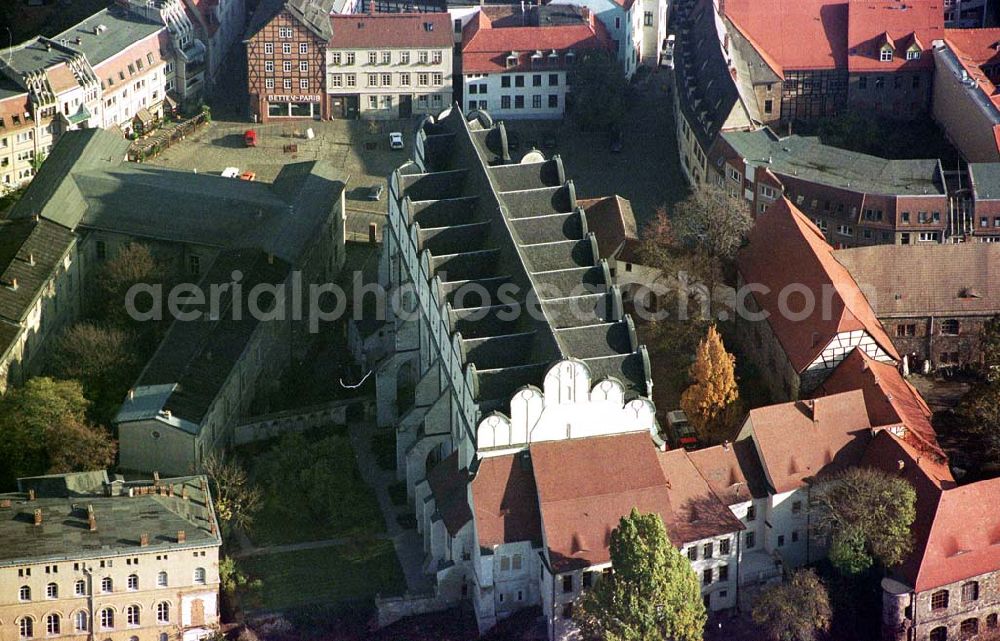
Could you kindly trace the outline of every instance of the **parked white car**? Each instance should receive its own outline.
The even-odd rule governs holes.
[[[235,167],[227,167],[222,171],[221,176],[225,178],[239,178],[240,174],[239,168]]]
[[[399,150],[404,149],[403,137],[401,132],[391,132],[389,135],[390,148],[394,150]]]

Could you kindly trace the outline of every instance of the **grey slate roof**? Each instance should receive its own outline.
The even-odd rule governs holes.
[[[1000,163],[970,163],[968,166],[969,175],[973,188],[976,200],[1000,200]]]
[[[0,566],[47,561],[76,560],[160,549],[171,550],[221,545],[217,524],[204,476],[160,479],[155,489],[151,482],[113,483],[89,492],[71,481],[61,486],[53,476],[42,485],[31,479],[26,485],[41,490],[31,501],[26,492],[0,494],[0,501],[10,501],[10,507],[0,507]],[[92,508],[97,530],[91,532],[88,522],[88,508]],[[34,525],[34,510],[41,510],[42,524]],[[149,535],[149,547],[140,548],[140,536]],[[186,543],[177,543],[177,532],[185,531]],[[112,497],[107,495],[105,487],[111,488]]]
[[[343,5],[343,0],[261,0],[249,21],[245,36],[246,41],[259,31],[283,9],[287,9],[291,15],[317,36],[325,41],[329,41],[332,36],[332,31],[329,16],[333,13],[339,13]]]
[[[447,304],[451,331],[460,336],[464,359],[475,373],[476,399],[484,411],[505,407],[518,387],[540,384],[549,366],[565,358],[581,358],[590,368],[595,381],[609,376],[623,382],[630,396],[648,395],[649,372],[644,348],[638,345],[630,320],[622,312],[620,292],[611,285],[607,265],[599,260],[594,235],[586,233],[586,219],[559,156],[540,163],[504,164],[506,137],[503,123],[492,125],[488,115],[468,121],[456,105],[436,121],[426,120],[416,134],[425,153],[396,172],[411,225],[418,225],[419,250],[428,253],[432,273]]]
[[[107,8],[97,12],[72,27],[57,35],[52,40],[59,42],[65,39],[69,47],[84,53],[92,66],[96,66],[133,44],[165,28],[154,10],[148,18],[127,11],[121,7],[112,5]],[[102,24],[105,28],[100,34],[95,34],[95,28]],[[80,43],[76,45],[75,38],[80,38]]]
[[[867,193],[890,195],[945,194],[940,162],[932,159],[889,160],[822,144],[817,137],[791,136],[779,139],[768,127],[753,131],[724,132],[721,137],[751,164],[769,169],[776,174],[792,176],[815,183]]]
[[[61,265],[61,261],[75,241],[75,236],[70,230],[45,219],[29,219],[0,220],[0,317],[15,324],[22,321],[49,278]],[[10,344],[0,344],[0,353],[5,353]],[[15,280],[17,284],[16,289],[12,286]]]
[[[189,321],[175,320],[134,386],[134,395],[123,403],[114,423],[120,423],[141,420],[158,419],[191,433],[199,433],[204,418],[261,322],[245,308],[241,308],[238,319],[234,318],[232,291],[228,288],[222,292],[217,318],[205,317],[206,310],[199,308],[203,315],[197,319]],[[241,270],[243,291],[248,292],[260,283],[279,284],[284,283],[290,268],[288,264],[261,251],[249,249],[226,251],[219,256],[199,284],[202,292],[209,292],[213,284],[231,283],[233,270]],[[245,301],[239,300],[234,304],[242,306]]]

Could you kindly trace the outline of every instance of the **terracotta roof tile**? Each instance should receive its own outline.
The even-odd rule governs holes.
[[[792,365],[801,373],[815,360],[838,333],[863,330],[893,359],[899,359],[899,355],[862,292],[844,266],[834,258],[833,250],[826,242],[821,231],[785,197],[771,204],[766,214],[758,218],[738,259],[738,266],[745,283],[764,285],[768,291],[753,293],[754,299],[769,314],[767,320]],[[794,319],[782,314],[778,303],[783,288],[804,286],[812,292],[815,302],[808,317]],[[787,298],[787,309],[802,310],[804,294],[791,289]],[[827,299],[830,286],[833,295],[829,297],[829,306],[820,303]]]
[[[939,0],[850,0],[847,45],[849,53],[848,67],[851,72],[875,71],[888,72],[933,69],[933,58],[930,48],[933,41],[944,37],[944,14]],[[886,43],[894,48],[893,61],[885,62],[880,61],[880,48]],[[921,56],[907,61],[906,52],[914,43],[921,51]]]
[[[937,460],[942,468],[936,473],[946,480],[953,480],[947,465],[947,457],[938,444],[936,433],[931,423],[932,412],[915,388],[905,380],[894,365],[877,361],[856,349],[843,361],[817,390],[813,396],[824,396],[859,389],[863,392],[870,422],[873,428],[890,428],[901,425],[906,427],[905,440],[916,449]]]
[[[795,489],[813,477],[834,473],[855,464],[860,460],[871,437],[871,429],[862,392],[857,390],[808,401],[798,401],[768,406],[751,410],[748,419],[752,427],[752,437],[755,441],[766,474],[775,492],[787,492]]]
[[[538,489],[539,505],[551,561],[557,571],[606,563],[610,560],[609,545],[611,532],[632,508],[661,515],[674,545],[679,546],[690,541],[741,529],[740,523],[713,493],[683,451],[660,453],[647,432],[539,443],[531,446],[532,462]]]
[[[1000,247],[990,243],[960,243],[956,244],[927,244],[914,246],[884,245],[837,250],[833,255],[868,295],[868,299],[879,317],[991,315],[1000,305]],[[928,288],[929,281],[936,285]]]
[[[527,452],[482,459],[472,483],[472,494],[479,545],[488,548],[501,544],[522,541],[530,541],[539,545],[542,539],[536,486],[529,456]]]
[[[600,258],[609,258],[615,254],[627,240],[638,240],[636,220],[629,201],[616,195],[610,197],[591,199],[578,199],[577,204],[585,209],[588,231],[594,233],[598,243]]]
[[[561,9],[570,8],[580,12],[581,20],[575,24],[565,22],[544,26],[500,26],[494,24],[494,19],[485,10],[480,10],[474,18],[467,23],[463,31],[462,52],[463,73],[492,73],[504,71],[532,71],[531,56],[537,51],[541,51],[546,61],[553,50],[557,53],[557,63],[535,68],[540,71],[566,68],[566,52],[571,51],[578,53],[586,50],[599,49],[611,51],[612,43],[605,27],[588,9],[557,5]],[[513,51],[519,52],[517,64],[511,67],[507,66],[507,56]],[[498,16],[497,8],[491,8]]]
[[[690,451],[688,455],[694,465],[716,495],[724,504],[731,505],[767,496],[767,482],[759,459],[754,449],[753,443],[746,439],[738,442]]]
[[[726,0],[725,14],[746,38],[757,45],[770,66],[786,71],[846,68],[847,62],[848,4],[841,0]]]
[[[352,48],[363,48],[432,47],[451,48],[453,43],[451,15],[444,13],[376,13],[372,14],[338,14],[330,16],[330,24],[333,34],[329,44],[331,47]]]

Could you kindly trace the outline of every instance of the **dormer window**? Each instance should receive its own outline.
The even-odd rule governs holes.
[[[894,55],[893,48],[887,45],[881,48],[880,53],[880,61],[885,62],[892,62]]]
[[[506,67],[509,68],[515,67],[518,63],[518,55],[516,51],[512,51],[506,58]]]
[[[906,51],[906,60],[916,60],[920,58],[921,52],[919,48],[915,47],[912,47]]]
[[[566,52],[566,62],[569,64],[573,63],[575,60],[576,55],[574,51],[571,50]]]

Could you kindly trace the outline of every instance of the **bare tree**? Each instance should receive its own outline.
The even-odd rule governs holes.
[[[216,513],[224,526],[247,531],[252,527],[254,517],[261,507],[263,497],[261,491],[250,481],[245,469],[234,460],[218,454],[212,453],[203,460],[203,470],[212,484]]]

